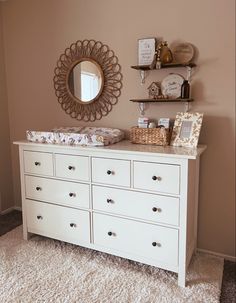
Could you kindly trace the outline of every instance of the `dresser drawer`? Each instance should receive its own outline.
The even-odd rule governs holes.
[[[24,169],[25,173],[31,173],[41,175],[49,176],[53,176],[53,163],[52,154],[50,153],[38,152],[24,151]]]
[[[173,225],[178,226],[179,222],[179,198],[158,195],[154,194],[135,192],[130,191],[99,186],[93,186],[92,191],[93,195],[93,207],[95,210],[107,212],[126,216],[133,217],[160,223],[169,224]]]
[[[29,176],[25,176],[26,198],[58,204],[70,206],[76,208],[84,207],[85,208],[89,208],[89,184],[84,184],[76,183],[44,178]]]
[[[94,223],[94,243],[98,245],[133,254],[141,256],[176,266],[178,263],[178,230],[134,221],[131,220],[118,218],[94,213],[93,215]]]
[[[41,234],[46,236],[53,237],[60,240],[77,244],[81,242],[90,243],[90,223],[89,212],[54,205],[30,200],[26,200],[27,227],[28,231],[31,232]]]
[[[135,161],[134,164],[134,188],[154,191],[163,193],[176,194],[180,194],[180,166],[176,165],[165,164],[157,163],[151,163]]]
[[[126,160],[107,159],[101,158],[93,158],[92,161],[92,181],[94,182],[107,184],[128,187],[130,187],[130,161]]]
[[[85,181],[89,181],[89,158],[85,156],[64,155],[60,154],[56,154],[55,157],[55,165],[56,169],[55,172],[57,177],[71,179]]]

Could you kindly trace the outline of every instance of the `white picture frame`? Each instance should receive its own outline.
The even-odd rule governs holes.
[[[144,38],[138,40],[138,65],[150,65],[153,61],[156,49],[156,38]]]
[[[197,147],[201,128],[203,118],[203,114],[195,112],[195,113],[182,112],[178,112],[176,116],[172,133],[170,145],[175,146],[179,146],[195,148]]]

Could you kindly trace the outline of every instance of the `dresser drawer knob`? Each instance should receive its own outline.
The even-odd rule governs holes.
[[[161,244],[157,242],[152,242],[152,246],[157,247],[161,247]]]
[[[114,203],[114,201],[112,199],[108,198],[107,201],[107,203]]]
[[[37,186],[36,189],[37,191],[41,191],[43,189],[41,187]]]
[[[70,227],[75,228],[77,225],[74,223],[70,223]]]
[[[152,180],[157,181],[155,180],[160,181],[161,181],[162,178],[159,176],[154,176],[156,175],[152,176]]]
[[[110,175],[114,173],[110,170],[107,170],[107,174]]]
[[[70,197],[76,197],[76,194],[71,192],[69,194]]]
[[[108,233],[108,236],[112,236],[113,234],[110,230]]]
[[[40,220],[44,219],[43,218],[41,215],[37,215],[37,219]]]
[[[161,208],[153,207],[152,210],[154,212],[161,212]]]
[[[35,166],[40,166],[41,164],[41,163],[36,161],[35,163],[34,161]]]
[[[71,170],[75,170],[75,166],[68,166],[68,169]]]

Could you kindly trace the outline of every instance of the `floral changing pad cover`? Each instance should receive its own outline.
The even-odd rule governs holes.
[[[124,139],[124,133],[122,130],[113,128],[86,127],[85,127],[62,127],[58,128],[55,128],[50,131],[36,131],[26,130],[26,136],[28,141],[41,143],[62,144],[72,145],[95,146],[102,146],[116,143]]]

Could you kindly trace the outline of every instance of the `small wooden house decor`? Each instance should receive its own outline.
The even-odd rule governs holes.
[[[148,90],[150,100],[151,99],[156,99],[160,97],[161,93],[161,86],[160,82],[153,82],[149,85]]]

